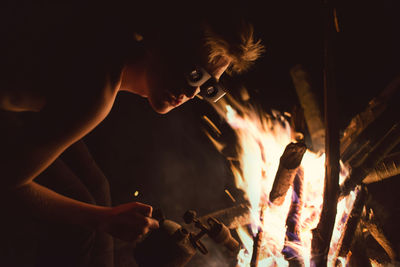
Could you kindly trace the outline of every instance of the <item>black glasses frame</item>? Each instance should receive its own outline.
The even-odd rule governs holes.
[[[200,92],[198,96],[201,98],[206,100],[210,102],[216,102],[224,96],[227,92],[220,82],[218,82],[216,78],[211,76],[204,68],[200,67],[195,67],[191,72],[186,75],[186,80],[189,86],[194,87],[200,87]]]

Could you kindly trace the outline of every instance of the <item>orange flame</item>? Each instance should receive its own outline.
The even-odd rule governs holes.
[[[236,104],[239,112],[223,101],[222,105],[216,106],[217,111],[221,114],[235,131],[238,138],[238,148],[239,152],[238,159],[241,167],[232,166],[232,170],[235,177],[236,186],[243,191],[250,204],[252,223],[252,234],[244,227],[236,229],[244,247],[238,255],[238,267],[250,266],[251,255],[253,250],[253,237],[256,233],[258,228],[262,226],[263,236],[259,265],[260,267],[275,266],[289,266],[281,251],[285,246],[289,246],[301,256],[306,266],[310,266],[312,231],[317,225],[319,220],[323,202],[323,196],[325,165],[325,154],[319,155],[307,150],[303,158],[301,165],[304,170],[304,177],[302,207],[301,215],[299,219],[300,233],[300,243],[285,241],[287,215],[290,207],[292,196],[292,190],[289,190],[282,205],[278,206],[269,202],[269,196],[279,164],[280,157],[288,144],[293,141],[291,137],[292,133],[288,121],[278,112],[273,111],[272,115],[266,114],[260,114],[252,107],[244,107]],[[355,192],[338,202],[336,224],[331,244],[330,256],[331,262],[336,251],[338,241],[343,231],[346,219],[351,210],[356,196]],[[264,219],[261,223],[259,216],[261,207],[266,207],[264,211]],[[217,148],[221,151],[223,147],[212,139]],[[345,169],[341,174],[341,181],[346,177]],[[338,259],[343,262],[345,258]]]

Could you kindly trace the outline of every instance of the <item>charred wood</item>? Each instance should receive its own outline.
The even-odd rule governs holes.
[[[400,174],[400,152],[398,152],[389,155],[383,159],[383,161],[374,168],[363,181],[364,184],[368,184],[381,181],[383,180]]]
[[[352,245],[354,241],[354,237],[361,218],[367,197],[367,189],[363,186],[357,196],[355,201],[351,212],[347,220],[346,224],[345,229],[339,241],[339,245],[337,251],[337,256],[334,258],[341,257],[346,257],[349,252]]]
[[[365,110],[358,114],[351,120],[349,124],[345,130],[342,138],[341,139],[341,148],[342,160],[344,161],[348,160],[346,158],[350,156],[354,148],[350,148],[350,146],[355,146],[354,142],[357,138],[373,121],[379,117],[386,117],[382,115],[386,109],[390,105],[398,105],[392,100],[396,99],[396,95],[400,90],[400,74],[376,97],[371,100],[368,104]]]
[[[362,229],[361,224],[359,224],[356,231],[354,236],[353,237],[354,241],[351,247],[351,251],[347,254],[348,265],[345,266],[361,266],[370,267],[372,266],[370,262],[370,256],[368,252],[367,241],[364,234],[362,233]]]
[[[388,132],[380,142],[374,146],[370,152],[366,156],[362,163],[358,166],[354,167],[349,177],[345,180],[340,189],[341,193],[341,196],[345,196],[351,191],[359,184],[363,181],[363,180],[369,173],[373,171],[376,166],[381,163],[385,156],[392,151],[393,148],[397,146],[400,142],[400,124],[396,123]]]
[[[253,241],[253,250],[250,265],[250,267],[257,267],[259,261],[262,244],[263,238],[263,230],[264,212],[266,207],[261,207],[260,214],[260,225],[259,230],[256,235]]]
[[[313,92],[308,74],[302,65],[296,65],[290,70],[290,74],[299,99],[300,104],[304,111],[304,115],[307,126],[310,136],[312,144],[312,150],[318,152],[323,152],[325,148],[324,146],[325,138],[325,129],[322,117],[322,113],[317,100]]]
[[[252,259],[251,257],[250,267],[257,267],[260,257],[260,253],[262,244],[263,236],[263,231],[261,228],[256,235],[254,239],[253,248]]]
[[[290,125],[292,130],[291,133],[291,139],[296,141],[297,142],[301,142],[305,143],[308,147],[312,147],[312,142],[309,136],[304,115],[304,109],[297,105],[295,105],[292,109],[290,117]]]
[[[287,192],[289,188],[293,183],[298,167],[299,167],[304,154],[307,148],[304,143],[290,143],[285,149],[280,159],[280,163],[276,174],[272,189],[270,193],[270,200],[273,204],[278,205],[282,205],[284,201]]]
[[[282,252],[285,257],[285,259],[289,262],[289,266],[304,266],[304,261],[301,255],[297,251],[294,247],[296,243],[299,244],[301,243],[300,234],[300,225],[299,225],[301,213],[301,208],[303,204],[303,192],[304,172],[302,168],[298,168],[293,184],[293,190],[292,201],[287,218],[286,223],[286,232],[285,245]]]
[[[292,201],[286,222],[287,230],[289,232],[295,234],[296,237],[288,237],[289,241],[298,241],[300,240],[299,236],[300,232],[299,226],[300,227],[299,223],[301,214],[301,210],[303,203],[303,198],[302,200],[303,192],[304,172],[302,168],[298,168],[293,184],[293,196]]]
[[[399,120],[397,115],[400,111],[399,105],[394,105],[389,107],[383,112],[381,116],[368,125],[357,137],[352,139],[352,141],[345,150],[342,150],[341,156],[341,160],[348,165],[353,167],[361,165],[365,159],[367,154],[376,146],[377,146],[394,125]]]
[[[382,229],[377,225],[379,224],[372,222],[374,221],[367,221],[363,222],[364,227],[366,227],[371,235],[379,244],[385,251],[386,253],[389,257],[392,262],[394,262],[395,261],[397,256],[392,244],[391,243],[387,238],[384,233]]]
[[[339,131],[338,114],[333,62],[334,60],[333,45],[335,38],[334,16],[335,8],[327,1],[325,1],[325,27],[324,50],[324,106],[326,134],[325,135],[325,150],[326,154],[325,167],[325,173],[323,205],[319,222],[317,226],[313,231],[312,248],[312,265],[319,267],[325,267],[328,263],[328,254],[336,216],[338,195],[339,191],[339,177],[340,167],[339,163],[340,157]]]

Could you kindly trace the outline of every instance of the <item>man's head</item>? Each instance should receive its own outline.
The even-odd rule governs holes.
[[[229,21],[218,15],[203,17],[198,14],[174,15],[166,13],[172,17],[164,16],[158,17],[144,36],[143,42],[147,52],[145,67],[145,89],[140,95],[147,97],[153,109],[159,113],[165,113],[195,97],[203,89],[202,96],[212,92],[207,92],[207,85],[211,83],[217,84],[220,77],[226,72],[230,74],[240,73],[248,69],[256,59],[260,56],[264,49],[260,42],[254,40],[253,29],[251,25],[240,20]]]

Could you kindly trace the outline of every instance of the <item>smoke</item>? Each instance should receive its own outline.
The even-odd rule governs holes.
[[[166,218],[184,225],[182,217],[185,211],[191,209],[197,211],[199,216],[232,206],[233,202],[224,191],[234,183],[227,160],[216,150],[202,131],[201,120],[205,103],[194,102],[186,104],[184,108],[179,108],[166,115],[160,115],[151,110],[145,100],[134,96],[123,94],[117,98],[117,103],[107,119],[86,139],[94,157],[110,181],[113,201],[114,205],[131,201],[137,201],[149,204],[162,210]],[[186,266],[229,266],[230,257],[224,254],[224,248],[204,238],[206,246],[210,252],[206,255],[198,255]],[[139,191],[138,196],[134,195],[135,191]]]

